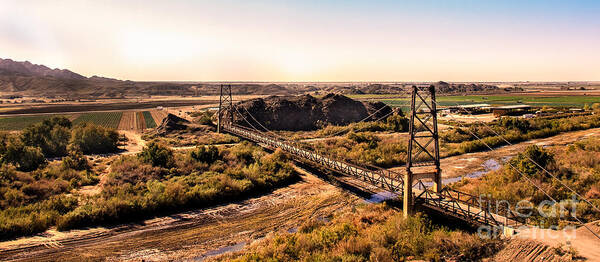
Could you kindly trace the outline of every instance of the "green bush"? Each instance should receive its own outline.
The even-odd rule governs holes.
[[[408,118],[404,117],[405,116],[399,114],[395,114],[393,115],[388,117],[386,121],[387,126],[386,124],[387,130],[388,130],[396,132],[407,132],[409,127],[409,122]]]
[[[520,174],[513,175],[518,177],[523,174],[529,177],[535,176],[537,179],[541,179],[545,181],[547,177],[544,173],[542,169],[537,166],[534,162],[538,164],[543,168],[547,169],[549,165],[555,163],[554,155],[547,150],[535,145],[527,147],[525,151],[512,158],[509,163],[519,171],[512,171]]]
[[[76,146],[72,146],[69,148],[69,152],[67,156],[62,158],[62,164],[64,168],[64,169],[85,170],[91,169],[89,163],[87,159],[83,154],[80,149],[75,147]]]
[[[117,131],[113,129],[103,127],[98,125],[84,123],[74,127],[72,130],[72,136],[70,142],[73,146],[80,149],[85,154],[99,154],[116,152],[118,149],[119,136]]]
[[[191,151],[190,156],[192,159],[209,164],[211,164],[216,161],[219,157],[219,153],[218,149],[214,146],[198,146],[195,151]]]
[[[66,149],[71,135],[69,131],[71,127],[71,123],[66,117],[53,117],[53,118],[45,120],[41,123],[35,124],[24,129],[21,134],[21,139],[25,145],[40,148],[46,157],[52,157],[63,156],[67,154],[67,150]]]
[[[218,159],[210,164],[199,162],[184,154],[176,153],[173,165],[168,169],[160,165],[154,166],[150,164],[151,160],[143,161],[143,157],[122,156],[111,165],[111,172],[99,197],[62,216],[57,222],[57,227],[61,230],[96,225],[107,225],[137,220],[190,208],[200,208],[245,197],[258,192],[272,189],[287,182],[294,177],[294,173],[284,153],[278,150],[272,154],[267,154],[259,148],[251,144],[243,143],[230,148],[222,150],[223,160]],[[143,155],[159,155],[168,154],[157,143],[149,143]],[[207,148],[208,155],[215,156],[214,150]],[[247,152],[252,152],[249,157]]]
[[[2,157],[0,162],[10,163],[15,165],[19,171],[32,171],[37,169],[45,164],[46,160],[43,154],[41,149],[38,147],[26,146],[20,139],[16,138],[8,142],[6,146],[6,151]]]
[[[169,148],[159,143],[152,141],[147,144],[139,154],[138,152],[138,158],[142,161],[156,167],[160,167],[169,168],[174,165],[174,158],[173,151]]]

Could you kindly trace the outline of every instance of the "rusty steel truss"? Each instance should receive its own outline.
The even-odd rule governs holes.
[[[301,148],[281,139],[276,138],[260,131],[251,129],[243,126],[228,123],[224,123],[223,130],[256,143],[264,147],[274,150],[278,148],[301,160],[307,161],[330,170],[355,177],[363,180],[382,189],[401,194],[403,189],[402,174],[384,169],[370,169],[338,160],[330,157],[326,157],[316,153]]]
[[[245,117],[240,115],[240,119],[244,119],[252,128],[235,124],[233,112],[238,112],[233,104],[231,93],[231,85],[222,85],[220,103],[218,114],[218,131],[229,133],[256,143],[263,147],[273,150],[280,149],[287,153],[297,161],[307,162],[338,173],[358,178],[381,189],[403,196],[403,208],[406,215],[410,213],[415,205],[421,206],[464,221],[473,225],[485,225],[504,230],[504,228],[524,224],[522,220],[508,209],[502,210],[505,214],[491,208],[493,200],[488,198],[481,198],[448,188],[442,188],[439,152],[439,140],[437,124],[437,113],[435,91],[434,86],[424,87],[412,86],[408,149],[405,174],[375,167],[365,167],[345,162],[330,156],[325,156],[313,150],[304,148],[294,142],[256,129]],[[432,186],[427,186],[422,180],[432,180]]]
[[[219,107],[217,117],[217,132],[220,133],[222,132],[222,127],[224,123],[233,123],[233,110],[232,89],[232,85],[226,85],[220,84],[220,94]]]
[[[431,179],[433,182],[433,191],[440,192],[442,187],[439,150],[439,139],[437,121],[437,112],[435,90],[434,86],[423,87],[413,86],[411,94],[411,104],[409,124],[409,137],[407,150],[406,173],[404,177],[404,182],[403,209],[405,216],[408,216],[414,204],[414,195],[412,189],[415,181],[419,181],[423,179]]]

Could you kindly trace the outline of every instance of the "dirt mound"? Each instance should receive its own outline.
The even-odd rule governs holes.
[[[269,129],[276,130],[313,130],[326,124],[343,125],[359,121],[374,113],[368,120],[372,121],[385,116],[391,112],[392,108],[381,102],[374,103],[357,101],[342,95],[334,94],[329,94],[320,99],[309,95],[295,96],[272,96],[265,98],[254,99],[239,103],[236,105],[241,116],[235,111],[234,120],[237,124],[248,126],[247,120],[257,128],[261,128],[257,121]]]
[[[580,259],[566,248],[558,246],[552,247],[538,241],[515,238],[509,241],[505,247],[494,256],[493,261],[560,261],[576,261]]]
[[[176,130],[182,130],[187,129],[189,124],[191,122],[185,119],[184,119],[172,114],[168,114],[157,128],[157,133],[162,134],[163,134]]]

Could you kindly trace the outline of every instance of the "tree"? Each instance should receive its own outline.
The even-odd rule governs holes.
[[[538,179],[544,180],[545,176],[543,170],[536,165],[535,162],[545,169],[548,169],[549,165],[555,162],[554,155],[547,150],[541,147],[533,145],[526,148],[524,152],[520,153],[512,159],[510,160],[510,164],[520,171],[515,174],[514,173],[515,177],[520,177],[521,173],[529,177],[533,176],[537,176]]]
[[[172,150],[156,142],[152,141],[146,145],[140,153],[138,153],[138,158],[142,161],[150,164],[153,166],[158,166],[168,168],[172,167],[174,164],[174,156]]]
[[[592,105],[592,109],[597,112],[600,112],[600,103],[595,103]]]
[[[113,129],[91,124],[83,124],[77,126],[72,130],[70,143],[75,147],[80,149],[85,154],[98,154],[115,152],[118,150],[119,134]]]
[[[18,170],[27,172],[35,170],[47,162],[40,148],[25,145],[20,139],[13,139],[7,143],[5,154],[2,157],[0,162],[4,162],[14,164]]]
[[[591,109],[590,105],[587,103],[585,104],[583,109],[586,111],[590,111]]]
[[[66,117],[53,117],[53,118],[45,120],[41,123],[30,126],[23,130],[21,137],[22,141],[28,146],[39,147],[46,157],[52,157],[63,156],[67,154],[66,148],[70,138],[70,133],[71,123]]]

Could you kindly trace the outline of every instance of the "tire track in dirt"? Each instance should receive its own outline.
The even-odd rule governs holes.
[[[134,261],[159,259],[191,259],[199,257],[209,251],[239,243],[250,243],[265,236],[271,232],[295,229],[308,220],[323,217],[343,209],[348,209],[359,201],[357,197],[348,194],[336,187],[311,175],[301,175],[302,180],[287,187],[278,189],[266,195],[230,204],[176,214],[169,216],[148,220],[140,224],[129,224],[107,229],[92,229],[90,233],[77,236],[57,238],[50,235],[45,237],[45,241],[29,244],[9,245],[5,242],[0,247],[0,260],[43,261],[76,260],[113,260],[117,261],[128,260]]]

